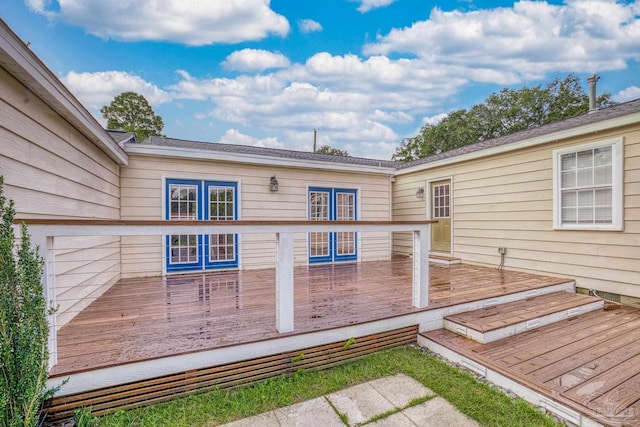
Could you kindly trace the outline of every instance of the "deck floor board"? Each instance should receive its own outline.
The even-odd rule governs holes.
[[[274,269],[216,273],[203,273],[163,277],[122,279],[58,331],[58,362],[49,374],[56,376],[153,358],[179,354],[346,326],[408,314],[420,310],[412,307],[412,260],[408,258],[394,258],[388,261],[296,267],[294,273],[294,333],[281,334],[276,330]],[[429,310],[567,282],[565,279],[463,264],[445,266],[431,264],[430,272]]]
[[[518,335],[483,345],[444,329],[422,333],[424,336],[460,354],[512,378],[532,389],[545,393],[551,398],[560,400],[608,425],[640,425],[640,309],[628,307],[610,311],[598,310]]]

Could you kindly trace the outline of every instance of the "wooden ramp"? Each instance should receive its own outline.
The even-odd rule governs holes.
[[[640,309],[624,307],[615,310],[599,310],[566,319],[556,323],[483,345],[444,329],[420,333],[418,339],[419,343],[451,360],[476,372],[490,381],[512,390],[533,403],[543,407],[578,426],[608,425],[615,426],[640,426]]]
[[[449,315],[444,318],[444,328],[481,343],[487,343],[543,326],[574,316],[603,308],[604,302],[601,298],[560,291],[503,304],[485,307],[481,309],[457,314]]]

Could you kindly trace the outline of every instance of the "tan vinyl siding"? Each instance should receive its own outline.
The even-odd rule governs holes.
[[[394,220],[415,220],[425,218],[426,202],[415,198],[415,189],[427,181],[451,176],[453,191],[453,254],[468,262],[497,266],[500,261],[497,247],[507,247],[506,267],[548,273],[575,278],[578,286],[631,296],[640,296],[640,263],[638,263],[640,234],[640,126],[636,125],[612,131],[602,132],[543,145],[398,176],[394,185]],[[573,146],[610,139],[623,136],[624,144],[624,231],[585,231],[553,230],[553,149]],[[410,253],[410,235],[398,233],[394,238],[394,252]]]
[[[389,197],[390,177],[385,174],[355,173],[216,162],[203,160],[131,155],[128,167],[122,169],[122,219],[164,219],[163,204],[163,182],[166,178],[205,180],[238,181],[239,207],[239,218],[243,220],[307,220],[307,187],[314,186],[358,189],[358,219],[367,220],[390,220]],[[145,239],[142,245],[140,239],[123,238],[123,274],[132,277],[162,273],[163,240],[159,237]],[[274,268],[275,252],[275,236],[268,234],[245,234],[240,237],[240,268]],[[391,254],[389,233],[368,233],[361,237],[359,252],[360,260],[384,259]],[[295,233],[294,261],[299,265],[307,262],[307,235]],[[270,192],[268,187],[269,179],[274,174],[279,182],[279,192]]]
[[[17,218],[88,218],[119,219],[120,190],[119,177],[119,166],[109,157],[59,115],[4,70],[0,68],[0,80],[2,88],[2,98],[0,102],[0,172],[5,178],[5,195],[15,201]],[[56,258],[56,282],[57,326],[61,327],[119,279],[119,237],[59,237],[54,240],[54,251]]]

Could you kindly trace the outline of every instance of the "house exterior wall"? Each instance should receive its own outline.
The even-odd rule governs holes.
[[[452,253],[466,262],[497,266],[500,261],[497,247],[507,247],[505,267],[575,278],[578,287],[640,298],[640,168],[640,123],[615,130],[594,133],[529,148],[442,166],[397,176],[393,191],[394,220],[417,220],[426,218],[426,201],[415,198],[416,188],[438,178],[451,177],[453,194],[452,217],[453,236]],[[624,227],[624,231],[576,230],[553,230],[553,150],[622,137],[624,144]],[[396,234],[394,238],[394,252],[410,253],[410,240],[407,234]]]
[[[212,180],[238,182],[239,209],[238,218],[242,220],[307,220],[307,187],[324,187],[358,189],[357,206],[358,220],[390,220],[390,178],[388,174],[345,172],[300,168],[232,163],[207,160],[187,159],[130,154],[128,167],[122,169],[122,220],[164,220],[164,183],[166,179]],[[158,275],[163,272],[163,239],[159,236],[144,239],[123,237],[123,275],[128,277]],[[240,238],[240,269],[273,268],[275,264],[275,235],[265,234],[242,234]],[[389,258],[391,252],[391,239],[388,232],[360,234],[359,259],[364,261]],[[294,261],[296,265],[307,264],[307,234],[294,234]],[[270,192],[268,185],[272,175],[277,177],[280,189],[276,192]]]
[[[16,218],[68,218],[119,219],[120,209],[119,166],[107,155],[32,92],[0,68],[0,163],[0,173],[4,176],[6,197],[15,200]],[[55,238],[54,246],[56,261],[56,279],[55,290],[57,310],[57,328],[61,327],[118,280],[120,258],[119,237],[93,237],[71,238]]]

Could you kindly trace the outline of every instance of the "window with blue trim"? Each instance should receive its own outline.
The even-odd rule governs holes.
[[[203,220],[230,221],[237,219],[237,182],[226,182],[168,179],[166,183],[166,206],[165,219],[186,221],[193,220]],[[238,267],[238,240],[236,234],[215,234],[213,235],[170,235],[166,237],[166,261],[167,271],[172,272],[208,269],[233,268]]]

